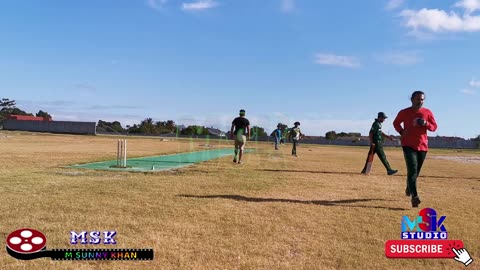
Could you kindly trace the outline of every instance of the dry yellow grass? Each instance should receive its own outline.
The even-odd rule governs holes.
[[[243,165],[232,164],[230,157],[205,162],[179,170],[154,173],[137,173],[82,170],[62,167],[73,164],[113,159],[116,153],[116,137],[59,135],[2,131],[0,135],[0,231],[1,245],[5,248],[5,239],[10,232],[23,227],[34,228],[46,234],[49,248],[112,248],[104,245],[73,246],[69,244],[69,231],[74,230],[117,230],[117,248],[154,248],[156,258],[150,262],[103,261],[74,261],[58,262],[46,258],[29,261],[20,261],[12,258],[4,251],[0,252],[0,269],[320,269],[465,269],[463,265],[453,260],[415,260],[387,259],[384,254],[384,241],[400,238],[400,220],[403,215],[416,216],[422,207],[434,207],[439,214],[448,216],[445,223],[450,239],[461,239],[476,261],[467,268],[480,270],[480,165],[428,158],[434,155],[480,155],[474,151],[431,150],[418,183],[422,202],[420,209],[412,209],[408,199],[404,194],[406,171],[401,150],[397,148],[386,148],[387,156],[393,167],[399,169],[398,175],[388,176],[376,157],[372,176],[359,175],[368,150],[361,147],[331,147],[311,145],[300,145],[298,159],[289,155],[290,145],[283,146],[280,151],[274,151],[272,144],[248,142],[248,147],[256,148],[255,152],[246,155]],[[203,149],[204,140],[183,140],[163,141],[152,138],[128,138],[128,157],[154,155]],[[216,147],[223,147],[219,141],[209,141]]]

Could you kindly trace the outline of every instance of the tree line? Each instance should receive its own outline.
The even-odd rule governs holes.
[[[35,115],[31,113],[28,113],[16,107],[16,102],[15,100],[11,100],[7,98],[2,98],[0,101],[0,124],[4,123],[3,122],[7,117],[7,116],[12,114],[15,115],[33,116],[46,118],[51,119],[52,117],[49,113],[42,110],[39,110]]]
[[[97,126],[97,132],[109,132],[139,134],[164,134],[175,133],[178,135],[194,136],[198,136],[209,135],[210,133],[208,128],[204,126],[196,125],[190,125],[184,128],[180,128],[173,120],[161,121],[155,121],[151,118],[146,118],[138,124],[130,125],[126,125],[124,129],[119,121],[107,122],[108,121],[99,120]],[[263,127],[254,126],[252,129],[252,136],[265,136],[267,135]]]
[[[347,132],[349,133],[343,132],[337,133],[334,131],[328,131],[327,133],[326,131],[325,138],[328,140],[334,140],[341,137],[350,137],[359,138],[361,137],[361,133],[351,132]]]
[[[107,122],[108,121],[99,120],[97,126],[97,131],[102,132],[109,132],[141,134],[161,134],[176,133],[180,135],[185,135],[189,136],[198,135],[209,135],[208,128],[204,126],[192,125],[180,130],[173,120],[161,121],[155,121],[151,118],[146,118],[138,124],[127,125],[124,129],[119,121]],[[2,98],[0,101],[0,126],[9,114],[18,115],[33,116],[47,118],[51,119],[52,117],[47,111],[39,110],[36,114],[28,113],[17,107],[16,106],[16,101],[6,98]],[[361,137],[361,133],[351,132],[343,132],[337,133],[334,131],[328,131],[325,135],[326,139],[330,140],[334,140],[341,137]],[[251,132],[253,137],[258,136],[267,136],[264,127],[253,126]],[[279,126],[282,131],[282,135],[288,132],[289,129],[287,125],[279,123]],[[480,142],[480,134],[472,140]]]

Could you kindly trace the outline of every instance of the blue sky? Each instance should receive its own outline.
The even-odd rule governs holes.
[[[300,120],[303,132],[309,135],[323,135],[329,130],[367,133],[378,111],[384,111],[390,118],[384,123],[384,133],[396,134],[391,124],[398,111],[410,105],[409,96],[415,89],[426,92],[425,106],[433,111],[440,128],[430,135],[474,137],[480,134],[480,70],[478,49],[480,42],[480,0],[437,1],[433,0],[369,0],[365,1],[269,0],[95,0],[70,1],[5,0],[0,2],[0,97],[15,99],[18,107],[31,112],[46,110],[57,120],[99,121],[121,121],[123,125],[137,123],[149,116],[157,121],[171,119],[182,125],[196,124],[212,126],[227,130],[239,109],[244,108],[253,125],[259,125],[270,131],[279,121],[289,125]]]

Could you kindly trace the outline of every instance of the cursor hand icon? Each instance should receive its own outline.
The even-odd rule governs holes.
[[[455,254],[457,256],[453,259],[462,263],[466,266],[467,266],[474,261],[473,260],[467,250],[464,248],[458,250],[454,248],[452,248],[452,250]]]

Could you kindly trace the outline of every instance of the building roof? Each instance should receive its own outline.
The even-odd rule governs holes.
[[[9,115],[8,114],[7,119],[15,120],[26,121],[52,121],[52,119],[50,118],[38,117],[26,115]]]

